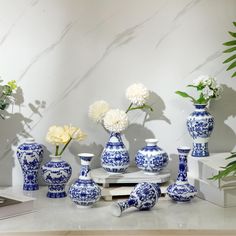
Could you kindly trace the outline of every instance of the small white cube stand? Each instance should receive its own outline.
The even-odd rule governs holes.
[[[129,167],[127,171],[125,173],[121,174],[113,174],[107,172],[102,168],[95,169],[91,171],[91,175],[94,181],[99,184],[102,185],[102,196],[105,200],[109,201],[113,199],[115,197],[122,197],[127,196],[130,194],[133,189],[134,185],[144,182],[159,183],[163,194],[164,192],[165,194],[168,184],[169,179],[170,181],[170,171],[166,169],[162,171],[157,174],[146,174],[142,171],[140,170],[136,167]],[[129,185],[130,186],[125,186],[125,185]]]

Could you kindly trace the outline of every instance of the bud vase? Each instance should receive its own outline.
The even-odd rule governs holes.
[[[73,183],[69,189],[69,195],[72,201],[79,207],[90,207],[101,198],[101,190],[97,184],[92,180],[90,172],[90,164],[91,160],[94,156],[93,154],[89,153],[82,153],[78,155],[80,157],[81,161],[81,166],[79,178]]]
[[[124,173],[128,167],[130,161],[128,152],[121,138],[121,134],[112,132],[110,135],[109,141],[107,143],[102,153],[101,158],[101,165],[104,169],[105,170],[110,173]]]
[[[44,181],[48,184],[48,188],[47,197],[52,198],[62,198],[67,196],[67,195],[65,191],[65,186],[67,182],[68,182],[70,178],[72,173],[72,169],[69,163],[61,159],[61,156],[58,156],[50,155],[51,159],[52,158],[49,162],[45,163],[42,167],[42,175],[44,179]]]
[[[138,168],[144,171],[145,174],[158,174],[163,168],[167,166],[168,162],[168,156],[166,152],[159,147],[157,145],[158,140],[156,139],[147,139],[144,141],[148,144],[145,147],[138,151],[135,157],[135,161]]]
[[[128,200],[120,201],[117,202],[111,205],[111,213],[115,216],[119,216],[123,213],[122,212],[131,207],[135,207],[139,210],[148,210],[152,208],[157,203],[158,199],[161,195],[161,191],[159,185],[155,183],[150,183],[144,182],[136,185],[133,191],[132,191]]]
[[[197,157],[204,157],[209,156],[208,145],[208,141],[214,127],[214,117],[208,112],[206,108],[206,104],[195,104],[195,111],[188,116],[187,121],[187,126],[189,133],[193,139],[193,143],[192,156]]]
[[[170,185],[167,189],[167,193],[172,200],[179,202],[187,202],[191,200],[195,195],[196,197],[197,192],[196,188],[192,185],[189,184],[187,177],[187,172],[188,168],[187,163],[187,157],[190,151],[190,148],[186,147],[181,147],[177,149],[179,154],[179,170],[177,180],[175,183]]]
[[[17,152],[16,154],[20,164],[23,173],[24,181],[23,186],[23,190],[30,191],[38,190],[39,189],[38,180],[38,173],[43,157],[43,149],[41,145],[36,143],[33,138],[28,138],[26,141],[17,148]]]

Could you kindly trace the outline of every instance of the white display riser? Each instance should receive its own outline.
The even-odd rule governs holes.
[[[215,181],[216,180],[210,180],[211,177],[219,173],[220,170],[224,170],[220,167],[225,167],[228,163],[232,161],[232,159],[226,160],[224,159],[232,154],[228,153],[214,153],[216,154],[212,154],[208,157],[200,157],[202,158],[196,157],[188,156],[188,170],[190,175],[196,179],[199,179],[217,188],[229,187],[233,187],[233,185],[236,189],[236,177],[234,176],[224,177],[223,179]]]
[[[206,200],[215,204],[222,207],[235,207],[236,205],[236,189],[233,185],[233,187],[227,187],[220,189],[217,187],[208,183],[208,182],[198,179],[195,178],[189,175],[188,177],[189,183],[193,185],[197,188],[198,192],[197,196],[202,199]]]

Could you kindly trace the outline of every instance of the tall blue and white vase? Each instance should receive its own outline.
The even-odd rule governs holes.
[[[163,168],[167,166],[168,162],[168,156],[166,152],[164,150],[157,146],[158,139],[147,139],[144,141],[148,144],[145,147],[138,151],[135,157],[135,161],[138,168],[144,171],[145,174],[158,174]]]
[[[83,207],[85,208],[90,207],[101,198],[101,190],[97,184],[95,183],[91,177],[90,170],[90,163],[94,155],[90,153],[82,153],[77,155],[81,158],[81,166],[79,178],[73,183],[69,189],[69,195],[72,201],[79,207]]]
[[[109,140],[107,143],[102,153],[101,158],[101,165],[104,169],[105,170],[110,173],[124,173],[128,167],[130,162],[129,154],[122,140],[121,135],[120,133],[111,132]]]
[[[38,173],[43,157],[43,149],[41,145],[35,142],[33,138],[28,138],[25,142],[18,147],[17,150],[16,154],[20,164],[23,174],[24,181],[23,182],[23,190],[30,191],[38,190],[39,189],[38,180]]]
[[[119,216],[123,213],[122,212],[131,207],[135,207],[139,210],[148,210],[155,206],[157,202],[159,197],[161,196],[161,192],[160,188],[158,184],[154,183],[143,182],[136,185],[132,192],[127,200],[119,201],[111,205],[111,213],[115,216]]]
[[[42,169],[42,174],[44,181],[48,184],[48,188],[47,197],[52,198],[62,198],[67,196],[65,189],[65,186],[67,182],[68,182],[70,178],[72,173],[72,169],[69,163],[68,163],[59,156],[49,155],[52,159],[43,165],[41,169]]]
[[[191,200],[195,195],[196,197],[197,192],[196,188],[192,185],[189,184],[187,176],[188,167],[187,164],[187,157],[190,151],[190,147],[181,147],[177,149],[179,154],[179,167],[178,176],[176,182],[167,187],[167,193],[172,200],[179,202],[187,202]]]
[[[197,157],[204,157],[209,156],[208,145],[208,141],[214,127],[214,117],[208,112],[206,108],[206,104],[195,104],[195,111],[188,116],[187,121],[187,126],[189,133],[193,139],[193,143],[192,156]]]

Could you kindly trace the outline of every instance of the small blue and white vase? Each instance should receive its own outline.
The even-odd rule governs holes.
[[[25,142],[18,147],[17,150],[16,154],[20,164],[23,174],[24,181],[23,186],[23,190],[28,191],[32,191],[37,190],[39,189],[38,180],[38,173],[43,157],[43,149],[41,145],[36,143],[33,138],[28,138]]]
[[[196,196],[197,192],[196,188],[192,185],[189,184],[187,177],[188,166],[187,165],[187,157],[191,149],[188,147],[181,147],[177,149],[179,154],[179,169],[178,176],[176,182],[167,187],[167,193],[172,200],[179,202],[187,202],[189,201]]]
[[[155,206],[157,202],[159,197],[161,196],[161,192],[160,188],[158,184],[154,183],[143,182],[136,185],[133,191],[132,191],[128,200],[120,201],[117,202],[111,205],[111,213],[115,216],[121,216],[122,212],[131,207],[135,207],[139,210],[148,210]]]
[[[42,169],[42,174],[44,181],[48,184],[48,188],[47,197],[50,198],[62,198],[67,196],[66,192],[65,191],[65,186],[67,182],[68,182],[70,178],[72,173],[72,169],[69,163],[61,159],[61,156],[49,155],[52,159],[43,165],[41,169]]]
[[[144,141],[148,144],[145,147],[138,151],[135,157],[135,161],[138,168],[144,171],[145,174],[158,174],[163,168],[167,166],[168,162],[168,156],[166,152],[164,150],[157,146],[158,139],[147,139]]]
[[[129,154],[121,138],[121,134],[119,133],[111,132],[109,140],[106,145],[102,153],[101,158],[101,165],[104,169],[105,170],[110,173],[124,173],[128,167],[130,162]]]
[[[81,158],[81,166],[79,178],[73,183],[69,189],[69,195],[71,199],[78,207],[82,207],[86,208],[90,207],[101,198],[101,190],[97,184],[95,183],[91,177],[90,170],[90,164],[91,160],[94,156],[93,154],[89,153],[82,153],[77,155]]]
[[[208,141],[214,127],[214,117],[208,112],[206,108],[206,104],[195,104],[195,111],[188,116],[187,121],[187,126],[189,133],[193,139],[193,143],[192,156],[197,157],[204,157],[209,156],[208,145]]]

